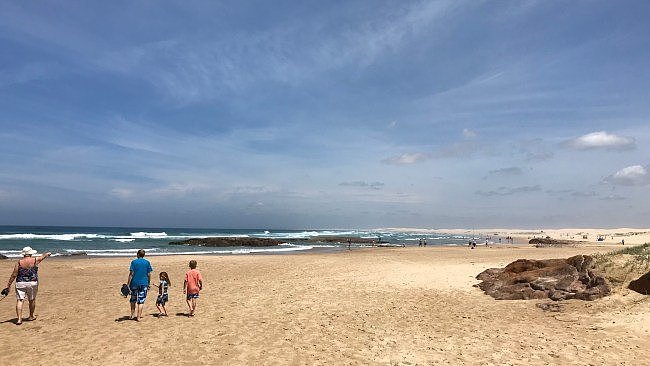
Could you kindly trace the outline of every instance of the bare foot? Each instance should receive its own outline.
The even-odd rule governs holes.
[[[36,320],[36,316],[31,316],[26,320],[30,321],[34,321]]]

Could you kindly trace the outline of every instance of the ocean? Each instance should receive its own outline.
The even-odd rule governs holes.
[[[93,227],[6,226],[0,226],[0,254],[10,257],[20,257],[20,249],[29,245],[40,253],[51,251],[54,256],[82,255],[99,257],[104,256],[135,256],[137,249],[145,249],[148,256],[183,254],[206,255],[239,255],[264,253],[269,254],[283,254],[323,250],[347,250],[347,244],[314,243],[306,240],[315,236],[347,236],[369,238],[381,238],[382,242],[398,245],[417,246],[420,239],[425,239],[428,245],[465,245],[470,237],[461,235],[427,234],[411,232],[393,232],[353,230],[276,230],[254,229],[250,230],[214,229]],[[244,237],[273,238],[285,241],[282,245],[271,247],[201,247],[169,245],[169,242],[201,237]],[[353,248],[368,247],[368,244],[352,244]]]

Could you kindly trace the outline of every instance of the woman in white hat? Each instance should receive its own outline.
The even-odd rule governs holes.
[[[34,313],[36,302],[36,296],[38,288],[38,264],[46,258],[50,256],[50,251],[40,256],[34,257],[38,252],[30,247],[24,247],[20,253],[24,256],[16,264],[8,282],[5,291],[8,291],[15,278],[16,282],[15,287],[17,300],[16,307],[17,320],[16,325],[22,324],[22,311],[24,299],[27,299],[29,303],[29,310],[30,314],[28,320],[35,320]]]

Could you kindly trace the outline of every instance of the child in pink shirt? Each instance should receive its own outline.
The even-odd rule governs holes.
[[[196,260],[191,260],[189,263],[190,270],[186,271],[183,292],[186,296],[186,300],[190,311],[188,315],[190,317],[194,316],[199,295],[200,290],[202,289],[203,281],[201,274],[196,268],[197,264]]]

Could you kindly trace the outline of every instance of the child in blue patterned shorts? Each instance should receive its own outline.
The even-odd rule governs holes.
[[[158,296],[156,302],[156,306],[159,312],[159,317],[164,316],[168,316],[165,306],[165,304],[168,300],[168,289],[171,285],[171,282],[166,272],[161,272],[159,275]]]

